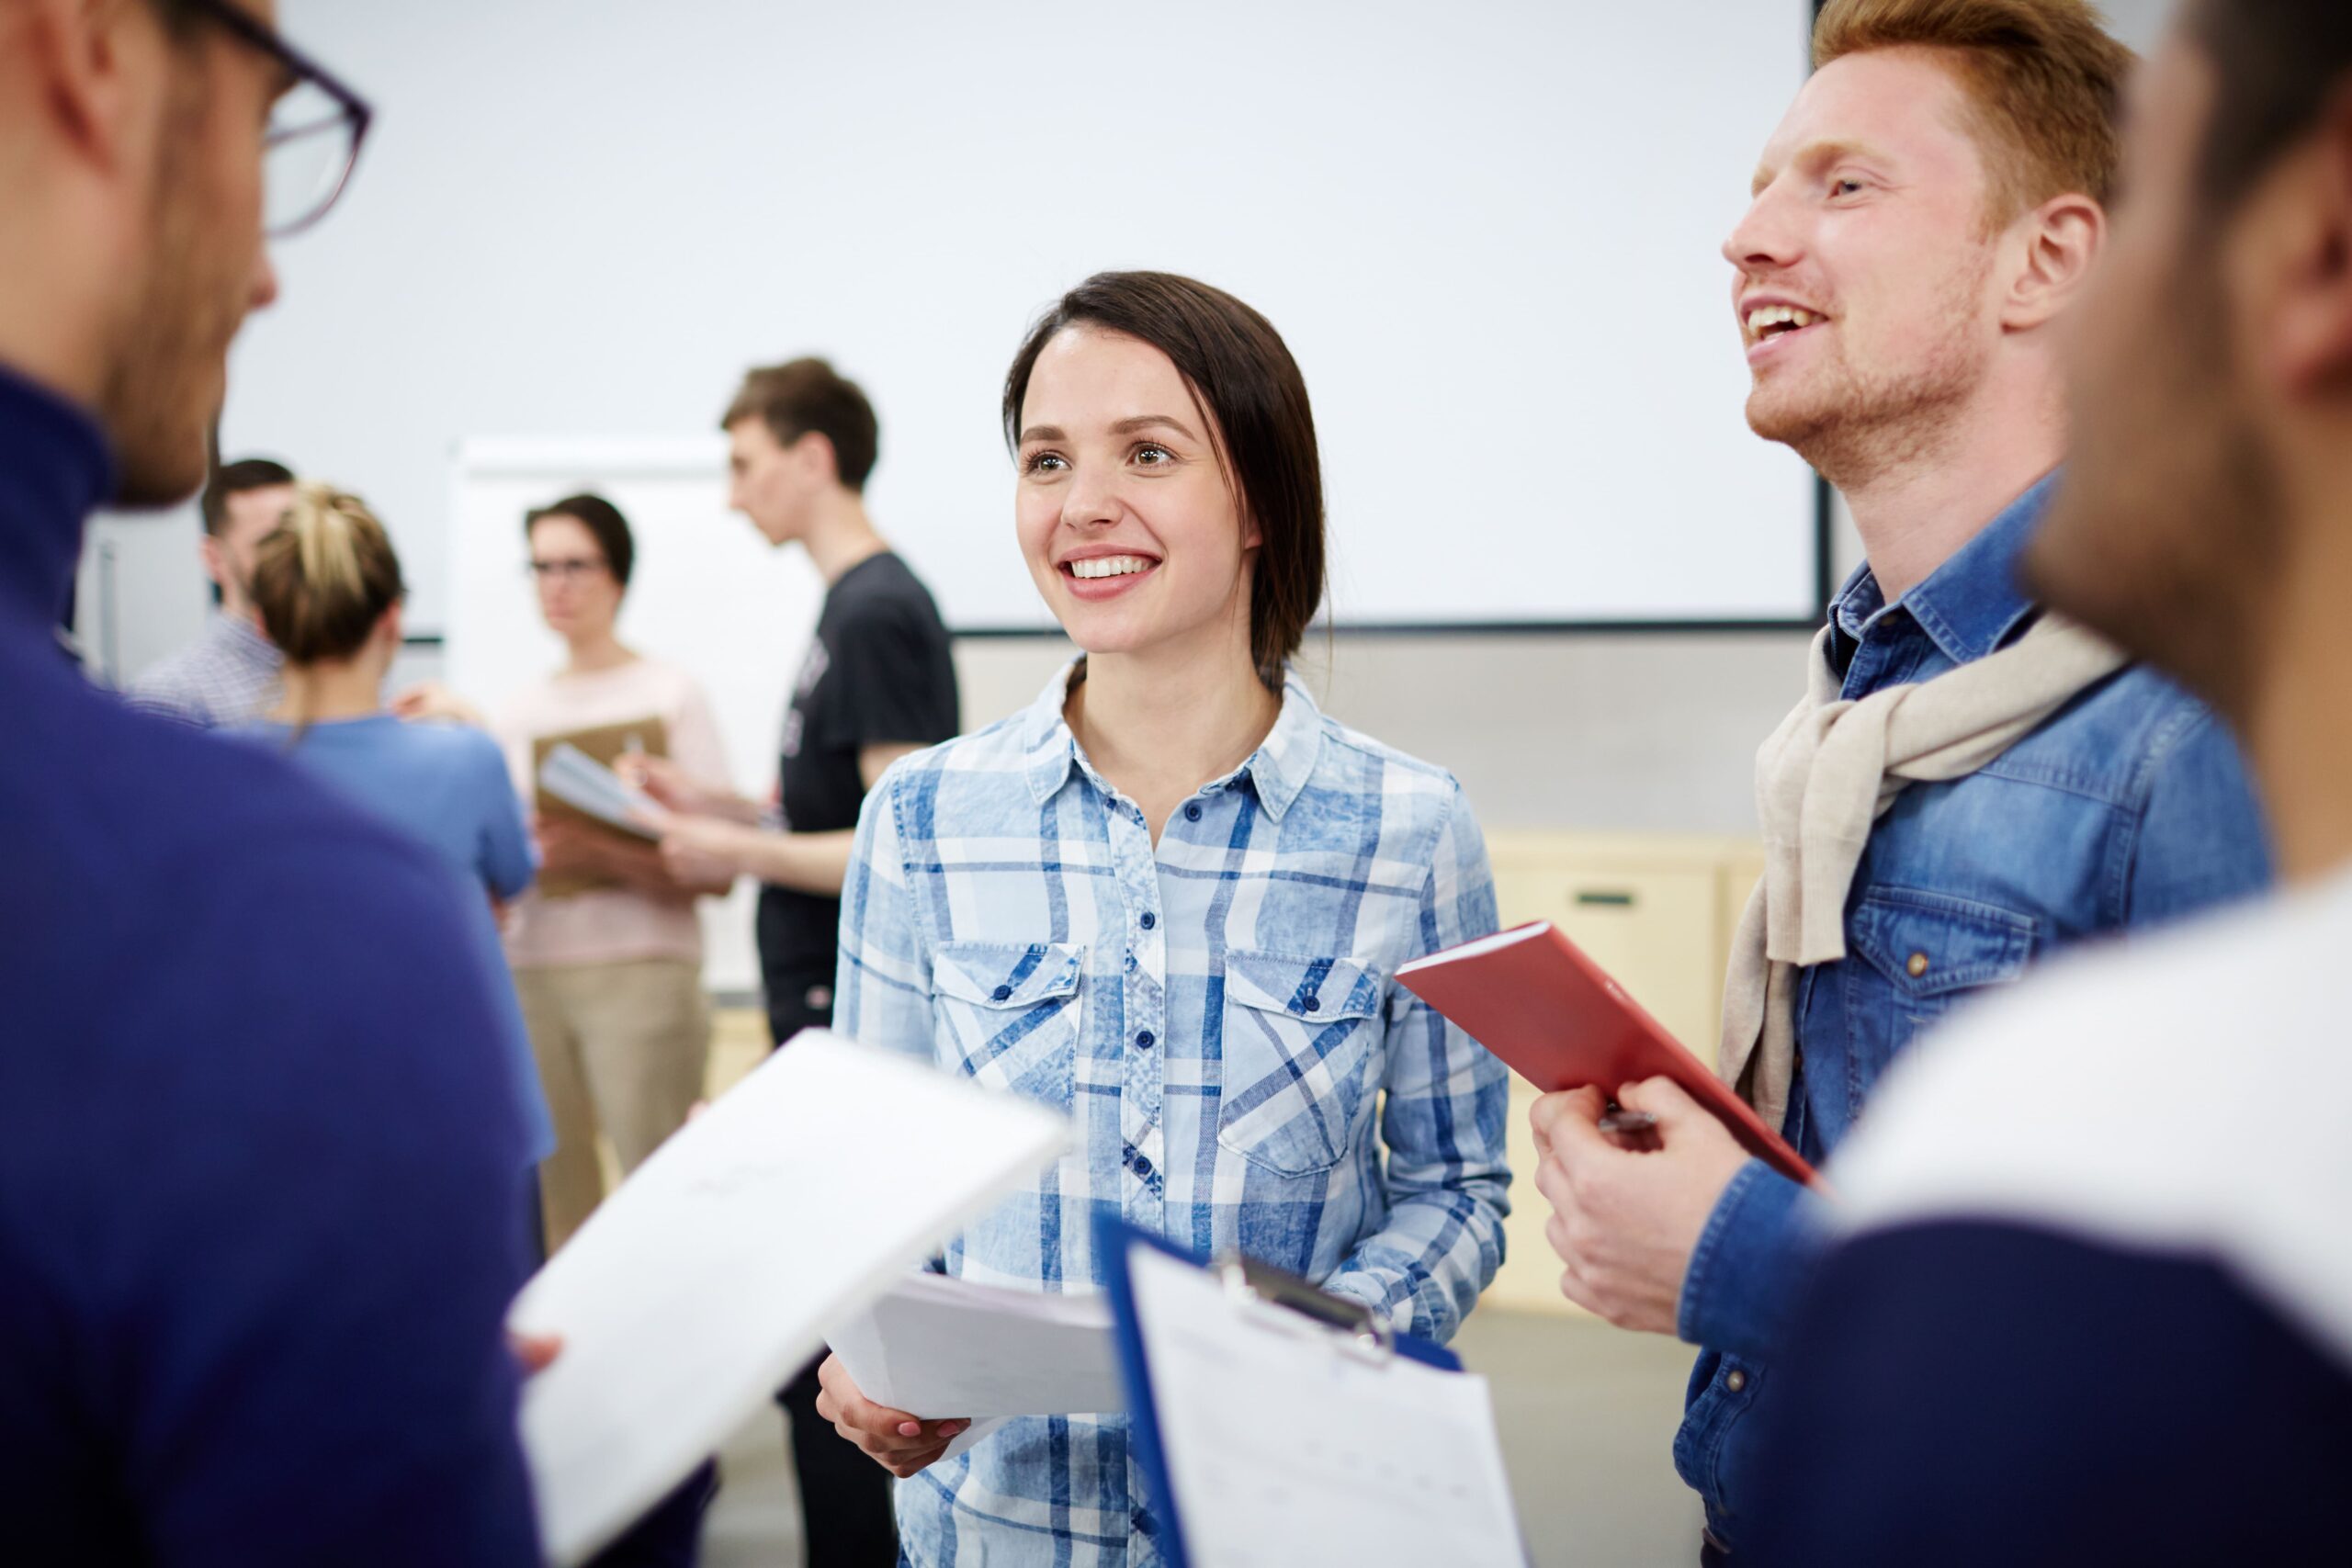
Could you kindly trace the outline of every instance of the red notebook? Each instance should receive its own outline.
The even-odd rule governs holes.
[[[1396,978],[1539,1089],[1547,1092],[1592,1085],[1611,1095],[1621,1085],[1656,1077],[1668,1077],[1718,1117],[1750,1153],[1802,1183],[1818,1184],[1815,1171],[1779,1134],[1624,991],[1620,985],[1550,923],[1537,921],[1403,964]]]

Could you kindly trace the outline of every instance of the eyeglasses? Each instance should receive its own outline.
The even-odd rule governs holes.
[[[290,85],[275,104],[264,142],[265,231],[270,238],[284,238],[313,225],[332,208],[347,185],[374,112],[366,102],[326,70],[292,47],[273,29],[226,0],[184,0],[185,5],[281,66]]]
[[[535,559],[526,562],[526,572],[543,586],[551,582],[578,581],[605,572],[607,569],[602,560],[584,558]]]

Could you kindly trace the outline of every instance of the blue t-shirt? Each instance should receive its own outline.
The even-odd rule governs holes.
[[[476,890],[503,900],[524,892],[536,875],[527,829],[501,750],[489,736],[465,726],[410,723],[384,714],[310,724],[297,736],[288,724],[263,721],[232,733],[285,754],[300,769],[364,810],[430,848]],[[513,1060],[532,1161],[552,1154],[556,1138],[511,980],[501,987],[506,1047]],[[485,898],[477,897],[469,932],[494,976],[509,976]]]
[[[298,765],[351,800],[438,851],[453,866],[501,900],[513,898],[532,884],[535,869],[526,822],[501,750],[489,736],[463,725],[408,724],[389,714],[310,724],[296,739],[291,726],[258,721],[239,732],[287,750]]]

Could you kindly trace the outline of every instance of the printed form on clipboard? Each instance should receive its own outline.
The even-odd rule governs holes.
[[[1293,1568],[1303,1562],[1346,1562],[1353,1567],[1523,1568],[1527,1561],[1505,1472],[1487,1382],[1437,1346],[1392,1333],[1365,1308],[1271,1269],[1235,1258],[1206,1266],[1156,1237],[1108,1219],[1097,1242],[1107,1259],[1137,1461],[1153,1488],[1161,1551],[1173,1568]]]

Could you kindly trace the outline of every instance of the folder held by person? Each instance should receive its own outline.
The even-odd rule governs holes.
[[[1596,964],[1551,923],[1535,921],[1401,965],[1396,979],[1544,1092],[1592,1086],[1610,1095],[1624,1084],[1666,1077],[1718,1118],[1747,1151],[1801,1183],[1818,1184],[1812,1167],[1703,1063],[1678,1041]]]
[[[1486,1382],[1442,1348],[1393,1331],[1369,1309],[1236,1255],[1209,1264],[1108,1214],[1097,1221],[1097,1248],[1107,1263],[1137,1462],[1152,1492],[1159,1552],[1171,1568],[1255,1568],[1325,1562],[1362,1568],[1523,1568],[1526,1562]]]

